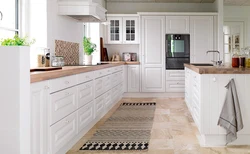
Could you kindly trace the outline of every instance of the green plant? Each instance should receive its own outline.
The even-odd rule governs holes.
[[[87,55],[91,55],[96,49],[96,44],[95,44],[90,41],[90,38],[84,37],[83,42],[84,47],[84,51],[86,54]]]
[[[17,35],[16,35],[12,38],[1,39],[0,44],[1,42],[1,46],[29,46],[35,43],[35,39],[33,39],[30,41],[29,41],[27,36],[26,36],[22,38]]]

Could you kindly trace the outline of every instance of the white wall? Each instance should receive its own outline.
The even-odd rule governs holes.
[[[224,6],[224,20],[227,21],[243,21],[245,24],[244,35],[245,33],[244,39],[245,37],[245,46],[250,46],[250,6]]]
[[[58,10],[57,4],[57,0],[48,0],[47,9],[47,25],[48,29],[47,34],[47,44],[50,49],[51,49],[52,55],[54,55],[55,47],[55,40],[61,40],[77,43],[81,44],[80,45],[80,63],[82,60],[82,52],[81,52],[83,48],[82,46],[83,32],[83,24],[74,19],[67,16],[62,16],[57,14]]]
[[[118,13],[125,14],[134,14],[138,12],[214,12],[215,10],[214,4],[212,3],[203,3],[205,4],[198,3],[137,3],[131,2],[133,3],[125,2],[107,2],[107,9],[109,14],[120,14]]]
[[[107,52],[108,52],[109,59],[111,58],[113,54],[118,53],[119,53],[119,54],[121,58],[122,61],[122,54],[127,52],[132,53],[137,53],[137,60],[140,60],[138,59],[139,55],[138,56],[139,52],[139,45],[117,45],[105,44],[104,47],[107,48]]]

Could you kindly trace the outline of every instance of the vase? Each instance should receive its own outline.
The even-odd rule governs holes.
[[[92,55],[85,55],[84,58],[84,64],[87,65],[92,65]]]

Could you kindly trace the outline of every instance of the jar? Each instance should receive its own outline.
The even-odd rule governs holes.
[[[239,67],[239,58],[238,54],[234,54],[232,57],[232,67]]]
[[[245,56],[243,55],[241,56],[239,56],[239,66],[240,68],[244,68],[245,66]]]

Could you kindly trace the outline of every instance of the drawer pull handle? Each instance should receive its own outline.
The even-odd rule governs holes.
[[[65,84],[69,84],[69,81],[65,81]]]
[[[89,76],[86,76],[86,78],[89,78]]]
[[[49,89],[49,86],[45,86],[44,90],[45,89]]]
[[[69,123],[69,120],[65,120],[65,123]]]
[[[65,93],[66,97],[67,96],[71,94],[68,92]]]

